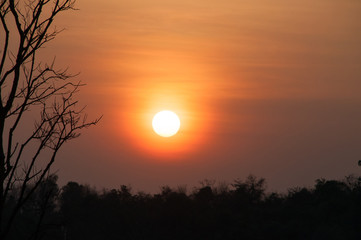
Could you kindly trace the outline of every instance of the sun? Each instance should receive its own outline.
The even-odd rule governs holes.
[[[152,123],[153,129],[159,136],[166,137],[170,137],[176,134],[178,131],[180,127],[180,120],[178,116],[173,112],[168,110],[164,110],[157,113],[153,118]]]

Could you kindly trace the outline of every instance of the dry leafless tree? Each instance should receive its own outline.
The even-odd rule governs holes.
[[[78,130],[96,124],[99,120],[87,121],[83,109],[79,109],[74,96],[81,86],[81,82],[73,82],[72,77],[66,70],[56,70],[53,63],[49,64],[43,63],[37,58],[39,51],[47,43],[56,37],[59,32],[53,25],[56,16],[64,11],[74,10],[74,0],[0,0],[0,101],[0,235],[0,239],[5,239],[18,213],[22,207],[48,175],[51,167],[55,160],[58,152],[64,143],[79,136]],[[18,190],[15,201],[15,206],[5,220],[4,213],[4,205],[16,185]],[[26,132],[24,126],[37,113],[33,130]]]

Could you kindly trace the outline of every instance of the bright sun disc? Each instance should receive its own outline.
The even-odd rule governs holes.
[[[153,118],[152,125],[155,132],[159,135],[163,137],[170,137],[176,134],[178,131],[180,127],[180,121],[178,117],[175,113],[171,111],[166,110],[164,111],[158,112]]]

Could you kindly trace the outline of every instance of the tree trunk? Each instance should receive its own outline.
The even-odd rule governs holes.
[[[4,193],[5,170],[5,156],[3,144],[4,121],[6,119],[5,118],[1,112],[0,117],[0,239],[3,239],[3,232],[4,228],[3,224],[4,204],[5,204]]]

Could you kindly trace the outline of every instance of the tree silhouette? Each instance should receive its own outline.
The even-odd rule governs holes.
[[[48,179],[44,180],[36,192],[23,208],[15,225],[10,233],[10,239],[33,239],[37,236],[44,240],[101,239],[191,239],[331,239],[361,239],[361,195],[361,177],[348,176],[344,181],[318,179],[312,188],[296,187],[283,194],[273,192],[269,193],[265,192],[265,180],[251,175],[244,180],[236,180],[226,188],[222,187],[220,192],[214,185],[204,184],[187,195],[183,189],[174,189],[166,185],[160,189],[160,193],[154,195],[142,193],[133,194],[130,188],[123,185],[118,189],[97,191],[87,185],[82,185],[75,182],[70,182],[59,191],[56,182],[56,176],[51,175]],[[43,226],[37,227],[40,217],[44,218]],[[45,215],[41,215],[44,205],[48,208]],[[8,200],[8,208],[14,207]]]
[[[56,212],[57,206],[57,201],[59,194],[59,189],[57,183],[57,175],[50,175],[41,182],[39,186],[26,203],[22,207],[16,218],[9,232],[8,237],[10,239],[38,239],[50,235],[54,236],[55,231],[58,235],[62,234],[59,230],[60,222]],[[6,202],[5,213],[11,213],[16,205],[14,203],[16,202],[11,200]],[[14,189],[11,193],[11,198],[16,198],[21,189]]]
[[[59,32],[53,25],[56,16],[64,11],[74,9],[74,0],[0,0],[0,35],[0,48],[0,135],[0,239],[5,240],[17,215],[35,193],[49,173],[50,168],[56,158],[57,154],[64,143],[79,136],[78,130],[96,124],[99,119],[92,121],[87,121],[82,108],[78,108],[74,95],[83,84],[71,81],[73,76],[65,70],[56,70],[53,61],[51,64],[43,63],[37,58],[39,50],[56,37]],[[37,112],[39,117],[35,121],[33,130],[27,131],[23,124],[32,119]],[[9,200],[13,201],[13,207],[11,212],[4,216],[4,206]],[[17,188],[17,194],[10,194]]]

